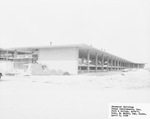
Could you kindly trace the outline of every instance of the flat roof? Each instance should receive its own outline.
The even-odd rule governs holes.
[[[115,59],[117,59],[131,63],[135,63],[122,58],[109,53],[93,47],[89,45],[83,44],[69,44],[67,45],[54,45],[44,46],[40,46],[26,47],[20,47],[5,49],[6,50],[11,50],[9,51],[15,50],[30,51],[35,51],[37,49],[44,49],[59,48],[69,48],[76,47],[82,49],[87,49],[92,51],[97,52],[101,54],[103,54],[107,56],[111,57]]]

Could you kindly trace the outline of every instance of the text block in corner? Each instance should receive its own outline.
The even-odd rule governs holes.
[[[108,114],[109,118],[107,119],[150,119],[150,103],[110,103],[109,106],[109,116]]]

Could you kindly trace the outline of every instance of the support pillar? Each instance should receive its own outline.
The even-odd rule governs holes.
[[[117,60],[117,70],[119,70],[119,60]]]
[[[127,68],[129,68],[129,63],[127,61]]]
[[[98,59],[98,53],[96,51],[96,56],[95,57],[96,59],[95,68],[96,73],[97,71]]]
[[[103,71],[104,67],[104,54],[102,54],[102,67],[101,71]]]
[[[116,70],[118,70],[118,60],[116,60]]]
[[[116,70],[116,59],[114,59],[114,70]]]
[[[14,58],[17,58],[17,50],[15,50],[14,53]]]
[[[120,64],[121,62],[122,61],[118,61],[118,67],[119,71],[121,68]]]
[[[6,62],[8,59],[8,49],[6,52]]]
[[[126,66],[124,67],[128,68],[128,63],[126,61]]]
[[[107,56],[107,71],[109,71],[109,56]]]
[[[120,61],[118,59],[118,70],[120,70]]]
[[[123,67],[123,62],[121,60],[121,70]]]
[[[33,57],[33,50],[32,53],[32,64],[34,62]]]
[[[125,65],[126,65],[124,61],[124,68],[126,68]]]
[[[110,61],[111,66],[110,69],[112,72],[113,64],[113,58],[111,58]]]
[[[123,68],[125,68],[125,62],[123,62]]]
[[[87,71],[89,74],[90,70],[89,63],[90,55],[90,51],[88,49],[87,54]]]
[[[114,71],[115,60],[114,58],[112,61],[112,68]]]

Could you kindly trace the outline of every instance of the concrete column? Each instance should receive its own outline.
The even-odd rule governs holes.
[[[116,70],[118,70],[118,60],[116,58]]]
[[[116,70],[118,70],[118,60],[116,58]]]
[[[136,65],[134,63],[134,68],[136,68]]]
[[[138,68],[139,70],[140,66],[138,63]]]
[[[107,71],[109,71],[109,56],[107,56]]]
[[[112,58],[110,58],[110,72],[112,69]]]
[[[126,63],[125,67],[128,68],[128,63],[126,61],[125,65]]]
[[[87,54],[87,71],[89,74],[90,70],[89,63],[90,55],[90,51],[88,49]]]
[[[14,53],[14,58],[17,58],[17,50],[15,50]]]
[[[76,47],[76,60],[77,62],[76,69],[78,75],[80,70],[81,72],[81,67],[79,67],[79,49],[80,48]],[[36,53],[36,50],[35,51]]]
[[[118,60],[116,60],[116,70],[118,70]]]
[[[123,61],[121,61],[121,70],[123,67]]]
[[[96,73],[97,71],[98,59],[98,53],[96,51],[96,57],[95,55],[96,60],[95,69]]]
[[[123,66],[125,69],[125,62],[123,62]]]
[[[104,67],[104,54],[102,54],[102,70],[100,71],[103,71]]]
[[[114,59],[112,59],[112,70],[114,70],[114,63],[115,63]]]
[[[119,60],[117,60],[117,70],[119,70]]]
[[[126,62],[124,62],[124,68],[126,68]]]
[[[119,61],[119,71],[121,68],[121,61]]]
[[[130,63],[128,63],[128,68],[130,68]]]
[[[6,60],[8,60],[8,49],[6,52]]]
[[[129,63],[127,61],[127,68],[129,68]]]
[[[114,70],[116,70],[116,59],[114,59]]]
[[[124,67],[128,68],[128,63],[126,61],[126,66]]]
[[[120,61],[118,59],[118,70],[120,70]]]
[[[31,56],[32,54],[32,64],[33,62],[33,50]]]

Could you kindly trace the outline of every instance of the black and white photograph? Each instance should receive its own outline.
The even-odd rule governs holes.
[[[0,119],[150,119],[150,0],[0,0]]]

